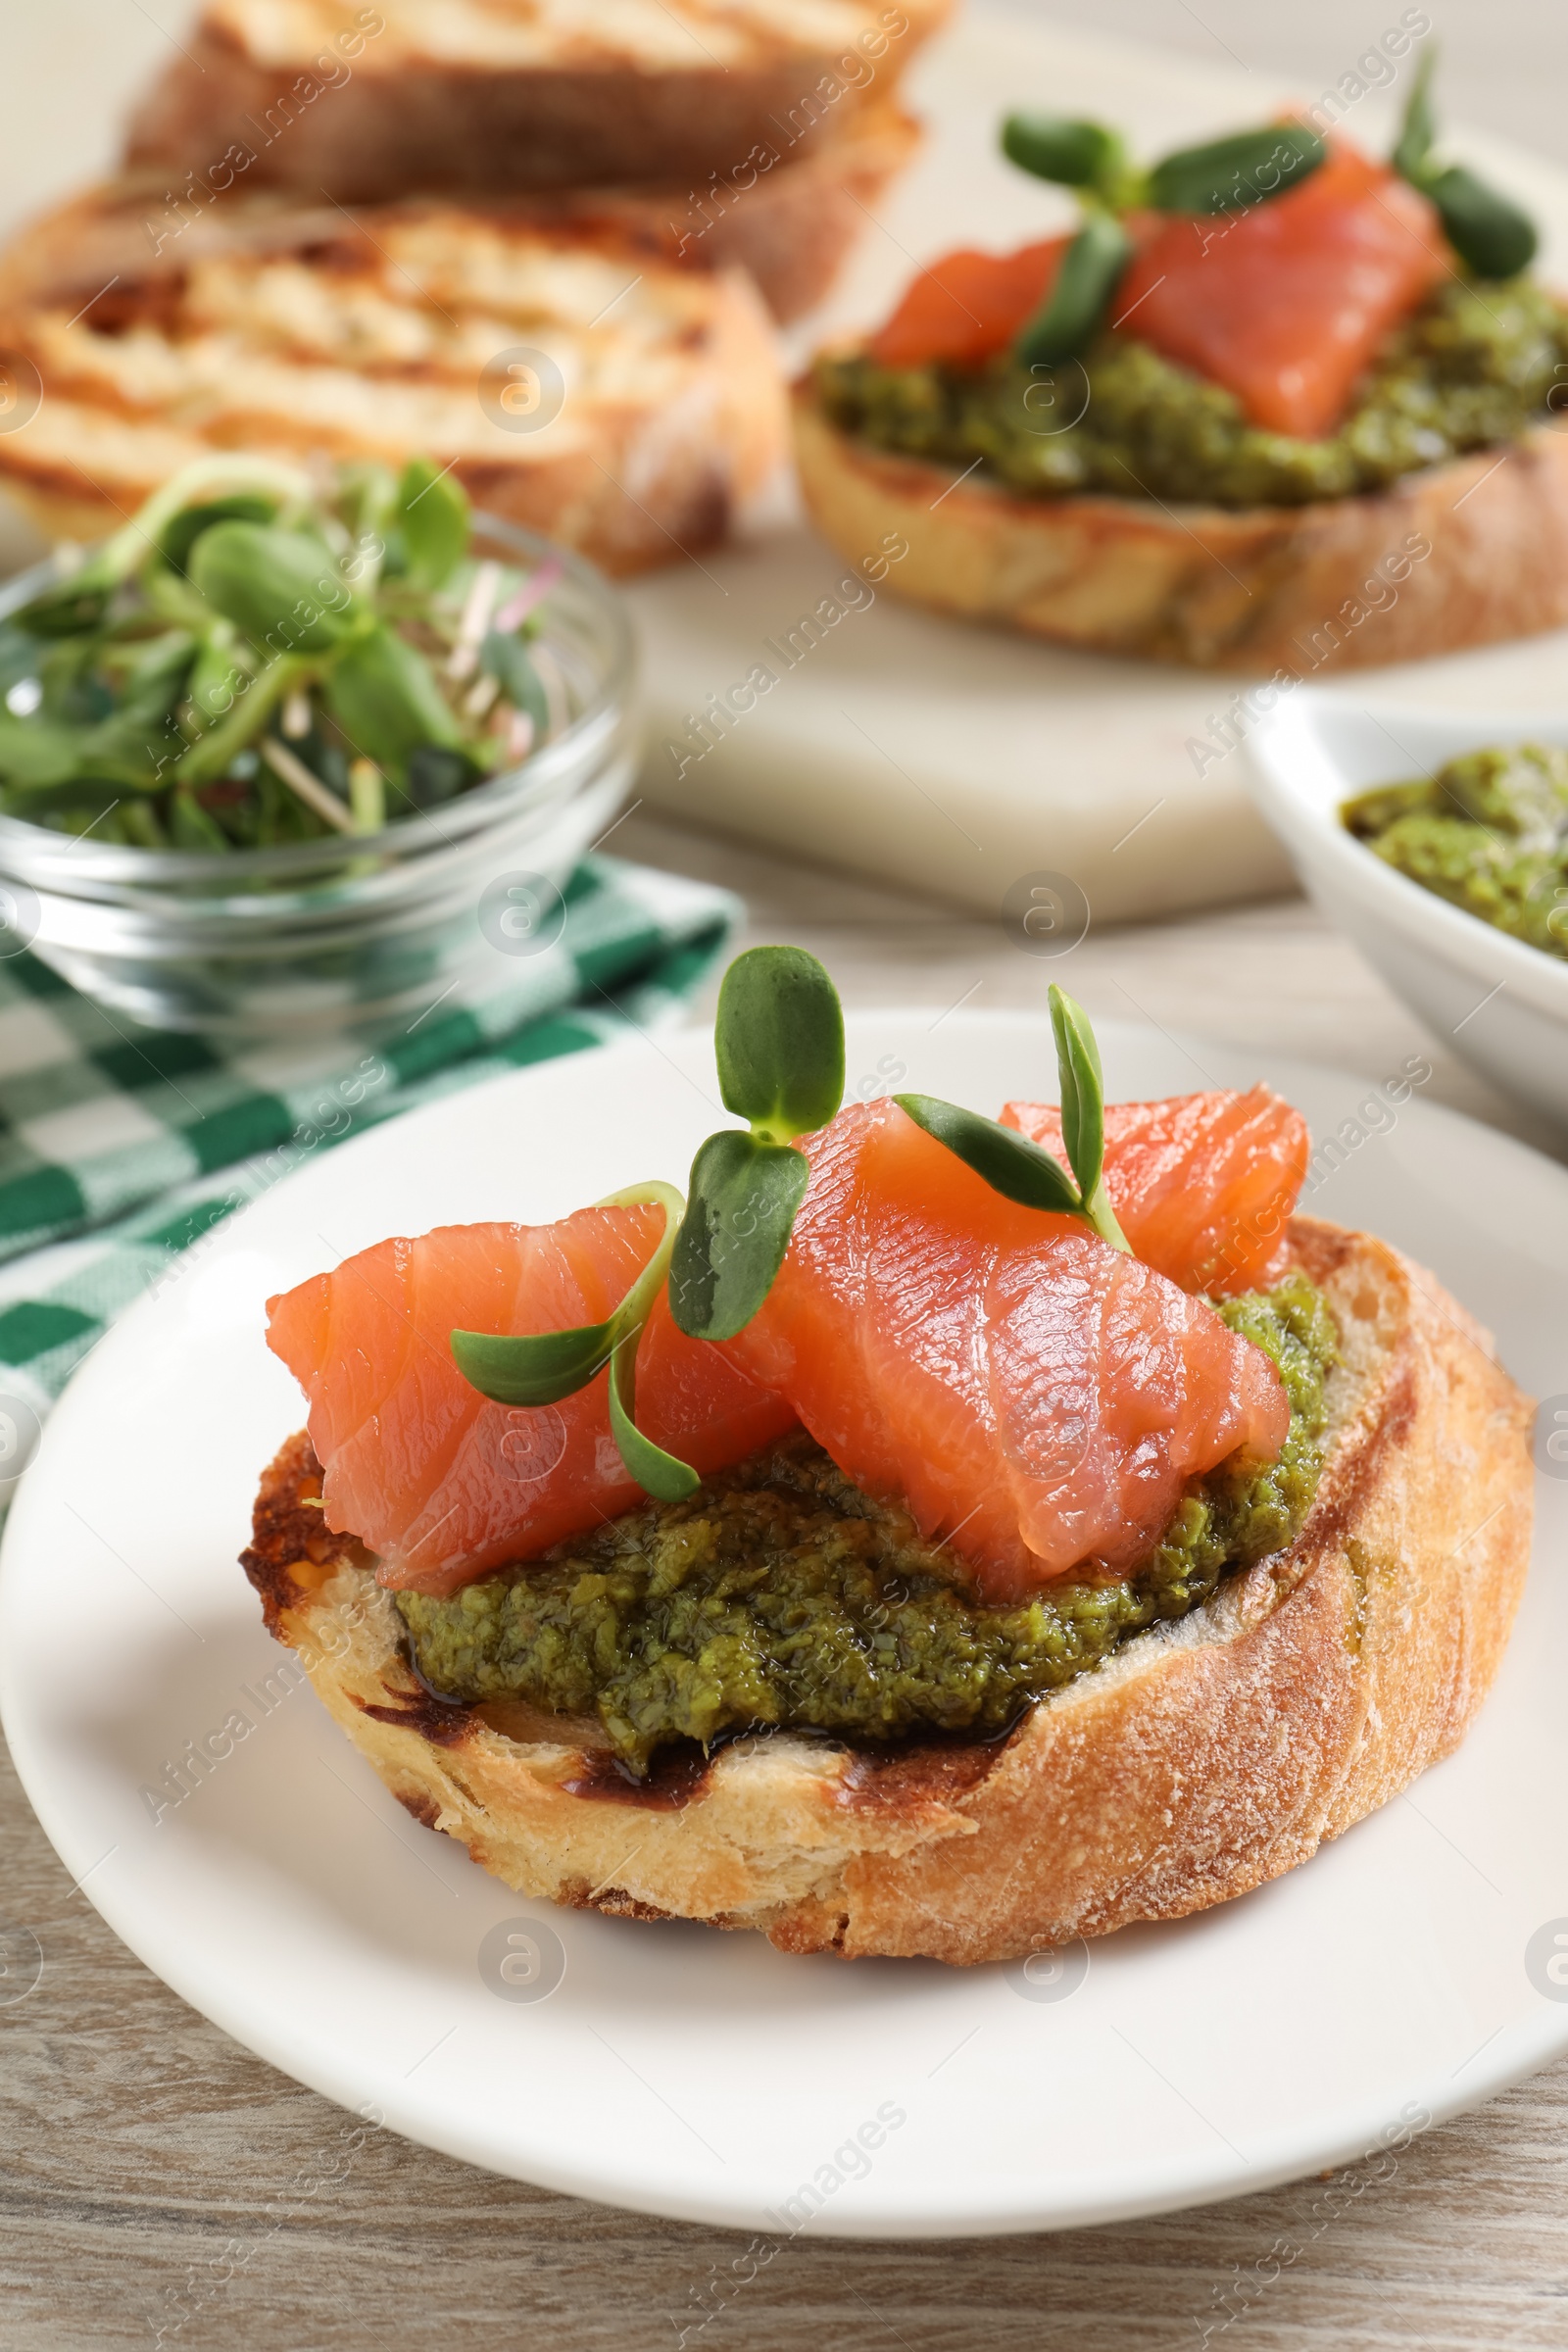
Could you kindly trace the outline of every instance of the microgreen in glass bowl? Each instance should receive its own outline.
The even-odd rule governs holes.
[[[469,512],[462,489],[422,459],[402,472],[356,466],[324,484],[269,461],[206,459],[159,492],[124,529],[85,557],[67,551],[0,592],[0,900],[12,946],[27,945],[86,993],[159,1027],[254,1034],[400,1017],[496,960],[477,914],[484,886],[510,871],[554,889],[612,815],[635,764],[631,638],[615,595],[587,564],[532,534]]]

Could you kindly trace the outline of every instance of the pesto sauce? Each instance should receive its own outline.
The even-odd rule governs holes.
[[[513,1696],[554,1713],[598,1717],[618,1760],[640,1774],[662,1744],[773,1726],[884,1741],[936,1733],[1001,1734],[1028,1702],[1073,1679],[1156,1619],[1179,1619],[1210,1596],[1222,1575],[1288,1545],[1309,1510],[1321,1467],[1324,1377],[1338,1350],[1334,1322],[1322,1296],[1298,1276],[1276,1290],[1217,1303],[1221,1317],[1277,1362],[1292,1404],[1291,1430],[1277,1462],[1263,1468],[1223,1465],[1183,1497],[1158,1546],[1128,1575],[1054,1581],[1027,1603],[1000,1607],[980,1600],[956,1554],[923,1544],[906,1513],[872,1502],[805,1436],[790,1438],[724,1473],[679,1504],[648,1503],[531,1565],[478,1580],[448,1598],[397,1593],[416,1671],[441,1695],[469,1702]]]
[[[1522,942],[1558,957],[1568,956],[1568,752],[1529,744],[1510,749],[1487,749],[1453,760],[1429,778],[1373,789],[1342,805],[1345,826],[1384,860],[1426,889]]]
[[[977,371],[942,366],[888,369],[861,356],[818,361],[815,379],[826,412],[842,428],[884,448],[962,467],[982,460],[988,472],[1017,493],[1046,497],[1086,490],[1244,508],[1298,505],[1380,489],[1413,471],[1469,451],[1511,441],[1546,414],[1558,365],[1568,359],[1568,314],[1543,287],[1524,277],[1483,288],[1452,279],[1389,337],[1340,429],[1320,441],[1299,439],[1251,425],[1236,397],[1129,336],[1102,332],[1079,363],[1065,362],[1042,379],[1006,354]]]

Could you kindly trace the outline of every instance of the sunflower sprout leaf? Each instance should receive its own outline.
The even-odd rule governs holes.
[[[671,1312],[679,1328],[693,1338],[721,1341],[737,1334],[760,1309],[781,1265],[809,1178],[809,1162],[800,1151],[729,1129],[708,1139],[695,1156],[688,1191],[688,1206],[674,1244],[669,1288]]]
[[[780,1144],[825,1125],[841,1106],[844,1086],[845,1055],[842,1008],[834,985],[816,958],[799,948],[768,946],[750,950],[730,963],[721,988],[715,1024],[715,1049],[721,1096],[727,1108],[749,1121],[760,1139]]]
[[[457,1329],[451,1334],[452,1355],[466,1381],[493,1401],[512,1406],[539,1406],[554,1403],[587,1386],[610,1360],[613,1345],[612,1321],[558,1332],[524,1336],[490,1335]]]
[[[950,1102],[921,1094],[901,1094],[892,1099],[921,1129],[954,1153],[996,1193],[1021,1205],[1048,1212],[1084,1214],[1083,1199],[1069,1174],[1050,1152],[1014,1130]]]

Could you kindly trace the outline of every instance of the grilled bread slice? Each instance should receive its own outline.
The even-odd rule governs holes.
[[[1531,1524],[1530,1408],[1472,1321],[1426,1273],[1375,1239],[1303,1217],[1291,1227],[1295,1258],[1335,1306],[1344,1354],[1329,1386],[1330,1450],[1313,1509],[1292,1547],[1232,1578],[1190,1618],[1137,1635],[1107,1661],[1033,1706],[1004,1741],[972,1745],[912,1741],[888,1756],[786,1733],[735,1741],[688,1778],[638,1790],[618,1777],[588,1726],[501,1708],[439,1704],[413,1675],[394,1604],[362,1547],[322,1527],[319,1468],[303,1434],[287,1443],[264,1478],[246,1568],[274,1636],[297,1653],[328,1709],[408,1810],[519,1891],[574,1907],[760,1930],[784,1949],[982,1962],[1208,1907],[1286,1872],[1393,1796],[1462,1740],[1495,1674],[1525,1578]]]
[[[836,425],[808,379],[794,390],[794,442],[803,494],[815,524],[841,552],[858,551],[897,530],[909,550],[887,584],[903,597],[967,619],[995,622],[1086,650],[1267,676],[1396,662],[1544,631],[1568,623],[1568,434],[1541,425],[1499,452],[1487,449],[1412,473],[1381,492],[1289,507],[1235,511],[1092,493],[1028,498],[976,474],[875,447]]]
[[[863,107],[830,137],[793,151],[781,140],[728,178],[694,187],[628,184],[568,189],[486,200],[485,215],[523,226],[578,228],[620,239],[638,253],[706,271],[746,268],[774,318],[786,323],[820,303],[884,187],[914,154],[921,136],[915,121],[889,101]],[[144,170],[90,189],[31,222],[0,255],[0,300],[35,302],[71,298],[71,314],[113,280],[128,283],[174,277],[198,262],[228,254],[280,253],[339,240],[345,225],[342,211],[319,192],[265,187],[227,171],[176,180]],[[365,233],[377,236],[380,212],[361,214]]]
[[[594,10],[574,0],[208,0],[184,52],[136,112],[127,141],[126,164],[205,176],[226,157],[243,157],[250,177],[359,203],[416,191],[481,194],[612,182],[703,179],[739,171],[756,148],[811,146],[890,88],[915,50],[948,12],[950,0],[625,0]]]
[[[451,466],[479,507],[572,544],[613,572],[633,572],[717,541],[737,507],[767,480],[784,456],[788,426],[770,328],[752,282],[739,270],[690,271],[628,244],[611,222],[516,220],[425,202],[395,207],[363,223],[344,212],[208,246],[192,240],[174,268],[117,277],[88,302],[51,287],[34,247],[0,270],[0,352],[20,378],[44,387],[37,413],[0,440],[0,481],[52,536],[100,536],[185,464],[215,449],[244,449],[300,461],[377,458],[395,465],[420,451]]]

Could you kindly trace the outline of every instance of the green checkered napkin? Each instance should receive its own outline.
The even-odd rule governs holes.
[[[13,1399],[41,1418],[78,1363],[118,1315],[168,1276],[180,1253],[317,1152],[419,1103],[500,1073],[672,1020],[736,925],[740,903],[718,889],[599,858],[585,862],[567,888],[565,924],[559,942],[518,961],[505,991],[459,1011],[434,1005],[397,1034],[233,1048],[139,1028],[99,1008],[27,955],[0,963],[0,1408]]]

